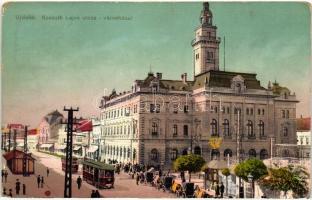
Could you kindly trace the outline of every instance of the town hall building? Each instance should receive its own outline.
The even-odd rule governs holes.
[[[285,148],[279,148],[280,156],[289,157],[295,156],[297,152],[294,148],[296,141],[296,96],[288,88],[280,86],[277,82],[267,84],[267,88],[261,85],[255,74],[249,73],[222,71],[219,68],[219,47],[221,40],[217,35],[217,28],[213,23],[213,15],[209,7],[209,3],[203,3],[203,8],[200,15],[200,24],[195,31],[195,38],[191,43],[193,48],[194,76],[190,79],[186,73],[181,74],[181,80],[167,80],[162,78],[162,73],[155,73],[149,72],[146,78],[142,80],[135,80],[130,91],[119,93],[113,90],[111,94],[102,98],[100,107],[101,111],[102,146],[101,161],[117,160],[119,162],[127,162],[166,167],[170,167],[172,163],[178,156],[190,153],[202,155],[206,161],[229,158],[233,161],[250,157],[256,157],[260,159],[265,159],[276,155],[275,144]],[[209,144],[210,138],[221,138],[222,142],[219,148],[213,149]],[[288,143],[293,148],[287,147]]]

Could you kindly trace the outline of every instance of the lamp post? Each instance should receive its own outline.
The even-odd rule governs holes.
[[[251,185],[251,198],[254,198],[254,185],[253,178],[252,174],[248,174],[247,179],[248,177],[248,181]]]

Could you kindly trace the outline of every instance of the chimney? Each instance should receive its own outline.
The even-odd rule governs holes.
[[[156,75],[156,76],[159,80],[162,79],[162,73],[157,72]]]
[[[186,84],[187,80],[187,73],[183,73],[181,76],[181,78],[184,84]]]

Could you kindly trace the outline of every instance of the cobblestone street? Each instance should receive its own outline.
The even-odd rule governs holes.
[[[60,158],[42,153],[34,152],[34,156],[36,159],[35,170],[35,174],[28,177],[24,177],[21,175],[12,175],[10,171],[11,170],[7,170],[9,174],[8,178],[7,183],[3,183],[3,187],[5,187],[8,193],[8,189],[12,189],[13,193],[13,197],[47,197],[44,192],[49,191],[52,193],[49,197],[54,197],[62,198],[64,191],[64,173],[61,169],[61,162]],[[168,192],[159,191],[155,188],[148,185],[141,185],[137,186],[134,179],[132,179],[128,174],[122,173],[120,175],[116,175],[115,188],[111,189],[106,189],[100,190],[101,196],[105,198],[108,197],[114,198],[118,197],[141,198],[173,198],[176,196]],[[81,173],[80,169],[78,174],[73,175],[72,188],[72,197],[89,198],[92,190],[97,189],[83,181],[82,187],[79,191],[76,183],[76,179]],[[20,191],[20,195],[17,196],[15,192],[15,186],[16,178],[20,180],[21,184],[26,184],[26,195],[22,195],[22,191]],[[38,188],[37,185],[36,179],[38,175],[44,176],[44,181],[45,183],[43,188]],[[48,166],[50,170],[50,174],[47,178],[46,169]],[[1,163],[5,163],[3,159]]]

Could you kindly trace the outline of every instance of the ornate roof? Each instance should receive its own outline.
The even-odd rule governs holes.
[[[306,118],[302,118],[302,117],[298,119],[297,120],[297,131],[309,131],[311,127],[310,128],[311,124],[311,119],[310,117]]]

